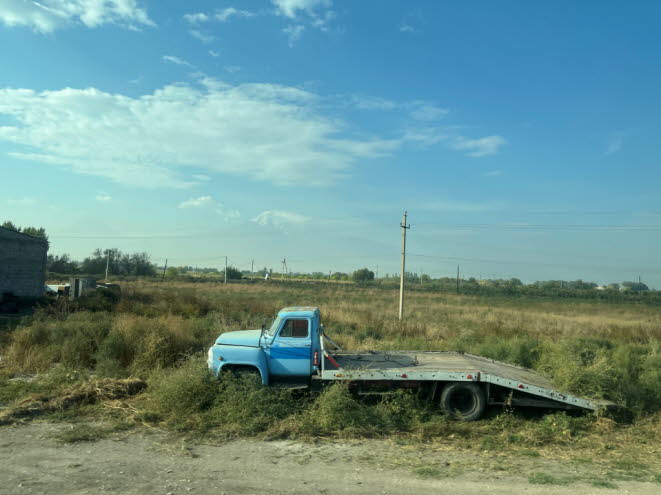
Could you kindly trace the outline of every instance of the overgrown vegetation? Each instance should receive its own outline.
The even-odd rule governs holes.
[[[218,437],[259,436],[266,438],[357,437],[397,436],[416,442],[441,442],[484,450],[532,452],[601,449],[599,456],[638,456],[638,450],[660,448],[661,436],[661,309],[653,306],[592,301],[464,296],[423,292],[410,294],[405,323],[396,321],[396,292],[376,288],[349,286],[294,286],[284,283],[226,285],[136,282],[123,285],[121,299],[98,294],[72,304],[66,301],[40,309],[5,332],[1,341],[0,403],[9,403],[31,393],[54,393],[96,377],[145,379],[148,390],[112,409],[112,415],[124,422],[160,425],[183,433]],[[470,352],[535,369],[551,377],[559,388],[585,396],[610,399],[629,407],[636,419],[628,426],[604,418],[560,413],[531,414],[494,410],[488,419],[470,425],[453,421],[440,414],[437,407],[408,392],[366,400],[355,396],[345,385],[333,385],[318,395],[261,387],[250,377],[224,376],[219,382],[207,373],[204,352],[220,332],[256,327],[282,307],[295,304],[320,306],[327,331],[345,348],[370,349],[456,350]],[[83,432],[71,438],[84,440]],[[535,482],[545,482],[540,474]]]

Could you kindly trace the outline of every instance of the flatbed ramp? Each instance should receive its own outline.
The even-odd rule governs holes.
[[[466,353],[434,351],[423,351],[417,352],[403,351],[377,352],[333,351],[331,355],[326,351],[321,372],[317,378],[322,380],[371,381],[419,381],[452,382],[463,381],[487,383],[526,393],[543,399],[550,400],[581,408],[593,410],[602,409],[616,405],[609,401],[594,399],[586,399],[557,391],[549,379],[531,370]]]

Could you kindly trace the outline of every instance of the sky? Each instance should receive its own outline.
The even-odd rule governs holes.
[[[148,252],[158,264],[223,267],[226,255],[233,266],[281,269],[283,257],[291,271],[349,272],[365,266],[383,275],[399,273],[403,212],[408,210],[407,271],[439,277],[455,275],[458,264],[464,277],[587,280],[604,283],[638,279],[661,289],[661,29],[661,3],[654,1],[462,1],[235,0],[231,1],[113,0],[0,0],[0,220],[46,228],[51,240],[50,252],[82,259],[96,247]]]

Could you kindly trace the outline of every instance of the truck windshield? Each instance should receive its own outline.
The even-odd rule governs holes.
[[[275,334],[279,327],[282,320],[282,318],[278,317],[276,318],[275,318],[270,328],[267,332],[268,336],[272,336]]]

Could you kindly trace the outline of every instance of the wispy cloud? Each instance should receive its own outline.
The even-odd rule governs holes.
[[[415,102],[410,105],[412,106],[411,115],[414,119],[422,121],[429,121],[438,120],[446,116],[449,112],[449,110],[442,108],[430,103],[422,102]]]
[[[306,26],[298,24],[299,25],[290,25],[284,28],[283,31],[288,37],[288,46],[293,47],[295,43],[300,38]]]
[[[473,212],[494,211],[503,209],[503,204],[499,202],[473,202],[452,200],[448,199],[449,200],[438,200],[429,202],[419,205],[416,209],[424,211],[441,211],[464,212]]]
[[[191,29],[190,31],[189,29],[189,34],[203,43],[206,44],[212,43],[216,39],[215,36],[208,34],[196,29]]]
[[[104,192],[101,192],[96,195],[95,199],[100,202],[107,202],[111,200],[112,198],[111,196]]]
[[[313,16],[318,15],[318,11],[331,8],[333,4],[332,0],[271,0],[278,12],[288,18],[296,18],[298,14],[303,13]]]
[[[398,26],[398,31],[405,33],[415,33],[419,31],[422,26],[426,23],[425,18],[421,10],[417,9],[406,14]]]
[[[214,14],[214,18],[222,22],[226,22],[233,17],[242,18],[250,18],[255,16],[255,13],[245,10],[240,10],[233,7],[229,7],[218,11]]]
[[[348,102],[356,108],[363,110],[380,110],[384,111],[399,110],[408,112],[411,117],[415,120],[427,122],[443,119],[450,111],[431,102],[420,100],[398,102],[391,100],[378,97],[362,95],[349,95],[349,98],[342,96],[343,100]]]
[[[615,132],[611,137],[608,143],[607,148],[604,154],[609,155],[619,152],[622,148],[624,144],[624,134],[621,132]]]
[[[236,219],[240,217],[240,213],[236,210],[227,208],[220,202],[216,200],[208,194],[207,196],[202,196],[195,198],[191,198],[182,202],[178,206],[179,209],[203,209],[212,210],[217,214],[221,216],[226,220]]]
[[[209,50],[208,52],[210,56],[216,58],[220,56],[220,53],[216,51],[212,50]]]
[[[195,25],[213,21],[226,22],[233,18],[251,18],[257,15],[255,12],[239,9],[232,7],[228,7],[223,9],[219,9],[212,13],[196,12],[198,13],[188,13],[183,16],[183,18],[188,24]]]
[[[183,18],[187,23],[192,24],[196,24],[206,22],[210,20],[211,16],[201,12],[196,13],[188,13],[183,16]]]
[[[185,201],[181,202],[178,206],[178,208],[199,208],[211,205],[215,202],[211,196],[202,196],[197,198],[191,198]]]
[[[210,181],[211,179],[211,177],[205,174],[193,174],[192,177],[197,180],[202,181]]]
[[[36,199],[31,197],[22,197],[20,198],[10,198],[6,200],[6,204],[10,206],[28,206],[36,204]]]
[[[503,174],[502,170],[493,170],[485,173],[484,174],[485,177],[494,177],[499,176]]]
[[[174,64],[194,68],[193,64],[192,64],[185,60],[179,57],[171,55],[165,55],[161,57],[163,61]]]
[[[272,0],[273,5],[276,7],[276,14],[295,22],[282,30],[287,35],[289,47],[293,47],[300,38],[307,26],[318,29],[322,31],[328,31],[329,25],[336,15],[332,8],[333,4],[332,0]]]
[[[466,151],[468,156],[475,157],[482,157],[497,154],[501,147],[507,144],[507,141],[502,137],[498,135],[493,135],[481,138],[473,139],[462,137],[456,138],[451,145],[452,148],[462,151]]]
[[[301,225],[311,220],[307,217],[297,213],[279,210],[268,210],[261,213],[251,220],[253,222],[261,226],[271,226],[283,229],[292,225]]]
[[[37,32],[46,34],[56,30],[78,25],[82,25],[89,28],[94,28],[107,24],[113,24],[126,28],[135,30],[142,26],[155,26],[154,22],[150,19],[145,9],[138,6],[140,2],[133,0],[43,0],[38,1],[30,0],[1,0],[0,5],[0,22],[10,27],[28,27]]]

